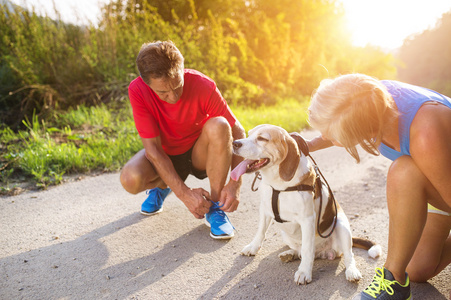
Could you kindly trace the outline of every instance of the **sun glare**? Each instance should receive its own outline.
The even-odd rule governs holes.
[[[340,0],[336,0],[343,3],[352,35],[353,45],[358,46],[375,45],[387,50],[392,50],[401,46],[405,38],[412,35],[434,27],[438,19],[445,13],[451,10],[451,0]],[[44,12],[51,17],[54,17],[53,2],[60,13],[63,19],[72,23],[79,24],[87,20],[96,23],[100,14],[99,7],[99,3],[107,3],[111,0],[59,0],[55,1],[43,0],[11,0],[11,2],[28,7],[32,5],[37,9]]]
[[[54,18],[56,17],[55,12],[55,7],[62,20],[75,24],[85,24],[88,22],[97,23],[100,15],[100,6],[105,3],[109,3],[109,0],[57,0],[53,1],[49,0],[9,0],[13,3],[30,9],[34,8],[36,12]]]
[[[385,49],[394,49],[401,46],[405,38],[412,35],[434,27],[438,19],[445,13],[451,10],[451,0],[431,0],[427,1],[421,0],[341,0],[344,6],[348,20],[349,27],[353,35],[354,45],[358,46],[375,45]]]

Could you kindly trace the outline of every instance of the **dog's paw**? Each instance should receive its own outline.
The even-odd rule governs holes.
[[[250,244],[246,246],[241,250],[241,255],[252,256],[256,255],[260,248],[260,246],[256,246],[252,244]]]
[[[302,285],[310,283],[312,280],[312,273],[298,270],[299,271],[296,271],[294,278],[295,283],[299,285]]]
[[[349,281],[354,282],[359,281],[362,277],[362,276],[359,270],[354,266],[350,266],[350,267],[346,269],[346,279]]]
[[[286,263],[289,262],[299,259],[299,258],[296,251],[291,249],[286,251],[285,251],[279,254],[279,259],[280,257],[281,261]]]

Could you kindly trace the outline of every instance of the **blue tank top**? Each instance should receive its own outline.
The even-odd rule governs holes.
[[[424,88],[396,81],[384,80],[380,82],[387,87],[388,91],[392,96],[396,104],[400,114],[399,117],[398,128],[399,132],[400,152],[397,151],[382,143],[379,147],[379,150],[382,155],[393,161],[404,155],[410,155],[410,126],[419,108],[426,102],[432,101],[442,103],[451,109],[451,99],[434,91]]]

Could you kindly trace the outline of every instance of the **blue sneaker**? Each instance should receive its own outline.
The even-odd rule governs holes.
[[[145,191],[148,196],[146,200],[142,203],[141,210],[141,214],[149,216],[159,213],[163,210],[162,206],[164,200],[171,191],[171,189],[170,188],[162,189],[157,187],[157,188],[152,189]]]
[[[234,235],[234,228],[230,222],[227,216],[219,207],[217,203],[211,202],[214,204],[210,207],[210,211],[206,215],[206,225],[211,228],[210,236],[215,239],[231,239]]]

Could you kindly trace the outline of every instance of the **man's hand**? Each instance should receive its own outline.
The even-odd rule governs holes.
[[[231,212],[235,211],[238,207],[239,203],[240,183],[232,180],[229,180],[228,184],[223,188],[220,195],[219,204],[220,208],[225,212]]]
[[[209,200],[211,198],[209,193],[205,190],[201,188],[194,189],[188,189],[183,195],[179,197],[192,214],[198,219],[204,218],[205,214],[209,212],[209,209],[212,204]]]

